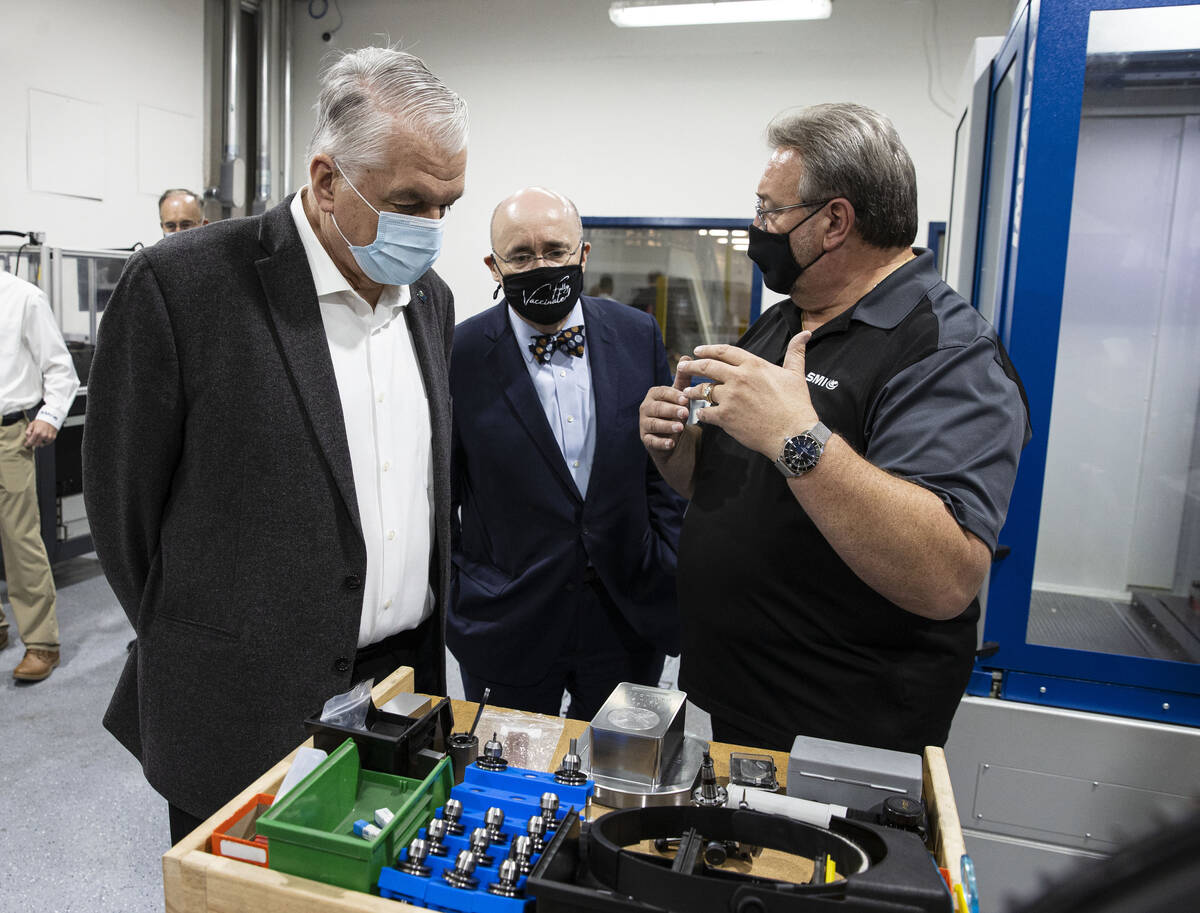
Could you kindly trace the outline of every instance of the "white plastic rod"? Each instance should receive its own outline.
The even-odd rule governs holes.
[[[757,789],[729,786],[728,790],[727,807],[738,808],[745,802],[746,806],[753,810],[771,814],[775,814],[827,829],[833,816],[843,817],[847,815],[848,807],[816,802]]]

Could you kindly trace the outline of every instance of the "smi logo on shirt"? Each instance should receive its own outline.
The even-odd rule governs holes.
[[[809,372],[806,377],[807,382],[824,388],[830,390],[835,390],[839,385],[839,381],[814,372]]]

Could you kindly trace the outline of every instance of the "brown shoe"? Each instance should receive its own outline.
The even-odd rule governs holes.
[[[25,656],[19,665],[13,670],[13,677],[18,680],[25,681],[40,681],[48,678],[54,668],[59,664],[60,654],[58,650],[48,650],[36,648],[26,649]]]

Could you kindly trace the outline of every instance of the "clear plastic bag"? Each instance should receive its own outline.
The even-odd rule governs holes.
[[[371,690],[374,684],[373,679],[364,679],[347,692],[333,696],[325,702],[320,719],[322,722],[347,728],[366,730],[365,722],[371,699]]]
[[[488,707],[484,710],[475,732],[482,752],[482,747],[494,733],[504,747],[504,757],[512,766],[541,771],[549,770],[558,760],[554,754],[564,728],[563,718]]]

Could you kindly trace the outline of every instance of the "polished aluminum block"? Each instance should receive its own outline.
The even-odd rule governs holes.
[[[590,733],[590,765],[593,776],[651,787],[659,786],[684,741],[685,693],[623,682],[613,692],[591,722]]]

